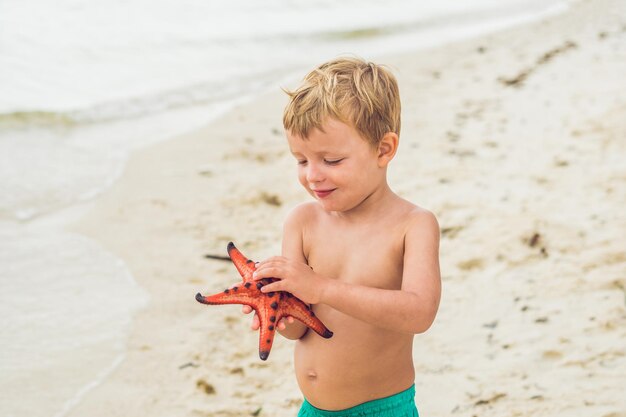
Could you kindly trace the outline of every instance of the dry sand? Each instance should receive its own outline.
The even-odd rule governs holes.
[[[375,60],[392,66],[398,76],[403,100],[403,126],[400,151],[390,171],[390,184],[400,195],[437,213],[442,229],[441,254],[443,297],[436,324],[425,334],[415,337],[416,400],[422,416],[626,416],[626,109],[626,2],[614,0],[582,1],[564,15],[453,45]],[[150,305],[136,316],[125,361],[99,386],[91,391],[69,416],[294,416],[302,400],[292,372],[292,342],[278,337],[268,362],[258,360],[257,336],[237,306],[206,307],[195,302],[195,292],[215,293],[239,278],[231,264],[204,259],[206,253],[222,253],[231,239],[249,256],[259,259],[279,253],[282,219],[292,206],[309,198],[299,188],[280,124],[285,95],[278,91],[239,107],[206,128],[138,152],[131,160],[122,179],[97,201],[95,208],[73,229],[96,239],[126,262],[140,285],[152,295]]]

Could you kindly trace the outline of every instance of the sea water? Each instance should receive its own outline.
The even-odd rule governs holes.
[[[369,57],[432,46],[514,25],[567,9],[566,0],[494,0],[419,2],[411,0],[344,0],[287,0],[210,2],[205,0],[113,0],[105,2],[82,0],[0,0],[0,416],[61,417],[122,360],[131,316],[148,302],[147,294],[136,284],[123,262],[104,250],[98,243],[65,230],[65,225],[81,214],[81,208],[113,183],[122,171],[131,151],[201,126],[233,106],[265,91],[275,89],[324,60],[347,54]]]

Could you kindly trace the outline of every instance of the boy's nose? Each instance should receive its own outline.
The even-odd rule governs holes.
[[[322,170],[315,164],[309,164],[308,168],[307,166],[306,178],[309,183],[314,183],[322,181],[324,178]]]

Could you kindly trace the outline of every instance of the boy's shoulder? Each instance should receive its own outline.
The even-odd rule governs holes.
[[[409,201],[399,197],[399,201],[390,217],[404,225],[405,233],[408,233],[412,231],[421,231],[428,230],[439,233],[439,227],[437,219],[433,212],[430,211]]]
[[[404,217],[403,228],[403,240],[405,252],[405,256],[409,255],[416,259],[415,253],[418,252],[422,254],[437,254],[440,240],[440,229],[438,221],[434,213],[424,208],[408,202],[407,213]]]
[[[323,210],[318,203],[314,202],[305,202],[298,205],[291,209],[286,218],[284,223],[291,225],[297,225],[302,226],[311,221],[311,220],[315,220],[319,216],[323,214]]]
[[[409,201],[402,198],[398,198],[401,199],[400,210],[405,213],[406,219],[412,222],[418,221],[416,222],[425,221],[430,222],[435,221],[436,223],[436,218],[433,212],[423,207],[417,205]]]

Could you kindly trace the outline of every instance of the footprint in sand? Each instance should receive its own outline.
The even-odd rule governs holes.
[[[561,352],[557,350],[547,350],[542,353],[542,357],[545,359],[550,360],[558,360],[562,358],[563,356],[562,352]]]
[[[567,41],[562,45],[554,48],[545,52],[545,53],[538,57],[535,64],[527,68],[522,70],[516,75],[512,77],[499,77],[498,80],[501,84],[507,87],[514,87],[518,88],[522,86],[528,77],[541,66],[546,64],[552,60],[557,56],[562,54],[570,50],[579,47],[576,43],[571,41]]]
[[[458,234],[460,232],[464,229],[464,226],[450,226],[448,227],[444,227],[441,229],[441,233],[442,237],[447,238],[454,239]]]
[[[200,379],[196,381],[196,387],[201,390],[206,394],[208,395],[212,395],[216,393],[216,391],[213,385],[207,382],[203,379]]]
[[[248,160],[264,164],[272,161],[280,155],[270,152],[253,152],[247,149],[239,149],[239,150],[226,154],[221,158],[226,161],[228,160],[241,159]]]
[[[477,269],[482,269],[484,266],[484,260],[480,258],[473,258],[457,263],[457,267],[460,269],[465,271]]]

